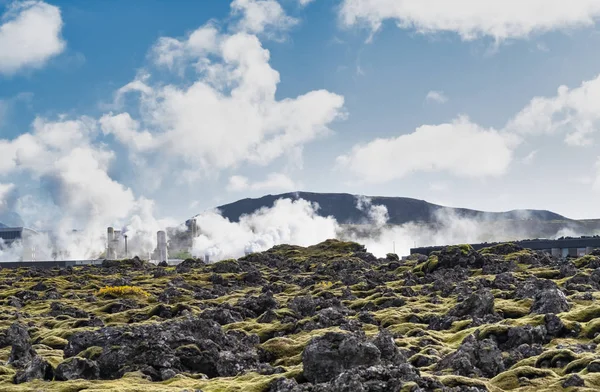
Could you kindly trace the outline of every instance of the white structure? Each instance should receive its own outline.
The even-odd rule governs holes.
[[[157,236],[158,261],[159,262],[169,262],[168,257],[167,241],[166,232],[164,231],[158,231]]]
[[[21,247],[21,253],[20,260],[25,261],[36,261],[36,250],[32,240],[32,237],[38,234],[36,231],[22,227],[8,227],[6,228],[0,228],[0,250],[12,247],[13,245]]]
[[[120,231],[115,231],[113,227],[108,227],[107,234],[107,246],[106,259],[111,260],[117,260],[117,251],[119,244],[119,237]]]

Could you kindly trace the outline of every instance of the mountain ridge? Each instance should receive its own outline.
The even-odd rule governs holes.
[[[346,224],[359,224],[368,219],[368,212],[357,208],[358,199],[363,197],[371,201],[371,205],[383,205],[387,208],[389,217],[388,223],[398,225],[410,222],[430,223],[435,221],[436,214],[445,212],[460,217],[490,220],[534,220],[547,221],[558,220],[568,222],[579,222],[548,210],[527,209],[498,212],[490,212],[471,209],[444,206],[417,199],[404,197],[355,195],[347,193],[321,193],[300,191],[277,194],[270,194],[257,198],[246,198],[217,207],[221,212],[223,216],[234,222],[238,222],[241,216],[250,214],[264,207],[271,208],[277,199],[305,200],[318,203],[319,207],[316,213],[322,216],[334,216],[339,223]]]

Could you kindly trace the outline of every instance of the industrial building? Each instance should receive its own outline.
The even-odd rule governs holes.
[[[0,250],[10,247],[17,243],[20,243],[22,248],[22,253],[21,260],[36,260],[35,248],[30,241],[33,236],[37,234],[36,231],[23,227],[10,227],[6,228],[0,228]]]
[[[556,257],[562,258],[571,257],[580,257],[589,254],[595,249],[600,249],[600,236],[589,236],[576,238],[568,237],[564,237],[557,239],[541,239],[514,241],[510,242],[527,249],[546,252]],[[412,248],[410,251],[411,254],[419,254],[428,255],[432,252],[442,250],[445,246],[433,246],[429,247],[424,247]],[[479,243],[477,244],[470,244],[475,250],[479,250],[501,243]]]

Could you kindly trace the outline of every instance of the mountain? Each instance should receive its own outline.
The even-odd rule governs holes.
[[[430,203],[426,201],[402,197],[368,197],[373,205],[384,205],[387,209],[389,217],[388,224],[397,225],[413,222],[417,224],[435,227],[456,217],[473,219],[478,222],[479,239],[484,237],[484,241],[506,238],[552,238],[564,236],[575,236],[600,234],[600,219],[575,220],[547,210],[515,210],[503,212],[488,212],[462,208],[453,208]],[[271,208],[276,200],[286,198],[295,200],[302,199],[319,204],[318,214],[322,216],[332,216],[349,230],[371,230],[360,224],[369,223],[368,208],[359,209],[356,204],[361,196],[342,193],[325,193],[295,192],[273,195],[268,195],[253,199],[248,198],[217,207],[225,218],[237,222],[243,214],[250,214],[264,207]]]
[[[387,208],[389,217],[388,223],[397,225],[412,222],[430,223],[435,220],[436,215],[446,213],[462,217],[495,221],[500,220],[522,220],[526,219],[544,221],[551,221],[555,220],[566,221],[572,221],[561,215],[545,210],[516,210],[505,212],[487,212],[462,208],[456,208],[446,207],[415,199],[402,197],[368,197],[373,205],[383,205]],[[272,207],[277,199],[287,198],[295,200],[302,199],[317,203],[320,207],[317,213],[322,216],[334,216],[339,223],[346,224],[356,224],[364,222],[368,219],[367,211],[357,208],[357,196],[343,193],[324,193],[296,192],[273,195],[268,195],[254,199],[247,198],[228,204],[217,207],[221,212],[223,216],[232,221],[239,221],[240,215],[249,214],[263,207]]]

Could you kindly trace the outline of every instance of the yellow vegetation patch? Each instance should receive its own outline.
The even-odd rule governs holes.
[[[101,288],[98,292],[98,296],[102,296],[104,297],[108,296],[117,297],[149,297],[150,295],[148,292],[138,287],[132,286],[108,286]]]

